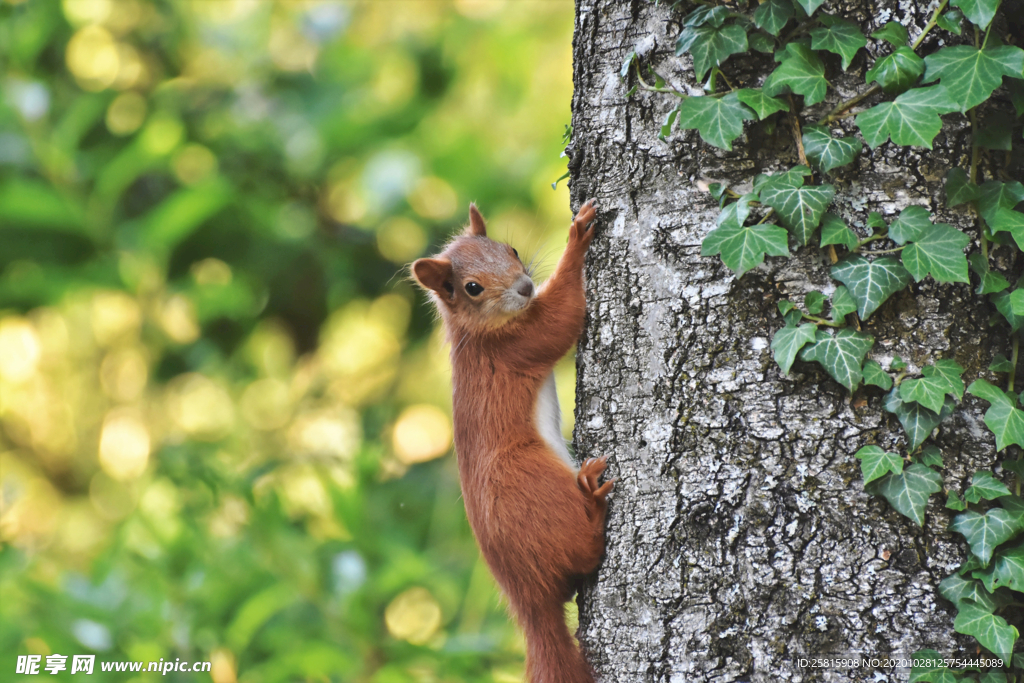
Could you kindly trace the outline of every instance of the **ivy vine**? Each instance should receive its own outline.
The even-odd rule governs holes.
[[[1024,607],[1024,456],[1024,393],[1013,392],[1024,318],[1024,275],[1001,272],[993,265],[993,252],[1004,250],[1003,263],[1021,264],[1024,247],[1024,185],[996,169],[982,182],[980,160],[1004,152],[1008,163],[1024,109],[1024,52],[994,30],[1001,0],[942,0],[912,44],[906,27],[893,20],[870,35],[885,52],[865,72],[863,90],[810,122],[799,115],[825,100],[830,87],[825,63],[837,60],[845,72],[870,39],[849,19],[818,11],[826,0],[760,0],[756,3],[704,4],[684,17],[675,54],[689,54],[704,93],[697,97],[672,88],[634,51],[622,63],[621,78],[635,81],[628,96],[641,89],[678,98],[662,125],[662,140],[676,128],[695,129],[704,142],[727,151],[749,121],[767,127],[791,126],[800,165],[781,173],[757,175],[742,194],[719,182],[708,187],[722,209],[702,244],[702,256],[716,256],[739,277],[770,257],[784,257],[815,243],[829,255],[835,287],[830,296],[810,291],[801,303],[783,300],[778,307],[785,324],[774,336],[770,348],[784,375],[798,359],[817,364],[852,393],[863,383],[885,390],[883,409],[896,417],[906,433],[906,452],[893,453],[871,443],[857,451],[866,490],[881,497],[920,527],[930,495],[946,492],[946,507],[959,512],[949,527],[967,540],[968,560],[938,588],[956,607],[955,631],[975,637],[980,646],[1003,662],[1003,667],[947,668],[933,650],[919,651],[909,681],[1023,682],[1024,654],[1012,654],[1020,633],[1002,616]],[[973,271],[977,294],[995,305],[990,334],[1007,336],[1012,357],[997,356],[988,369],[1003,380],[997,385],[981,378],[964,387],[963,368],[953,359],[938,360],[915,373],[897,356],[885,367],[868,357],[876,341],[861,325],[893,295],[927,278],[940,283],[970,283]],[[978,249],[968,257],[964,251],[976,240],[956,227],[936,222],[925,207],[911,205],[889,220],[873,211],[861,229],[828,210],[836,193],[829,174],[855,161],[864,148],[887,144],[931,148],[946,116],[966,116],[973,133],[969,165],[949,171],[945,181],[946,207],[964,206],[976,216]],[[942,451],[928,440],[937,426],[953,413],[966,392],[990,404],[983,421],[993,433],[1010,486],[989,471],[977,471],[962,496],[942,483]],[[723,69],[731,57],[753,51],[772,55],[777,66],[758,87],[740,87]],[[852,116],[861,136],[836,137],[829,124]],[[946,33],[928,55],[920,54],[925,37],[935,29]],[[993,93],[1004,87],[1014,112],[992,105]]]

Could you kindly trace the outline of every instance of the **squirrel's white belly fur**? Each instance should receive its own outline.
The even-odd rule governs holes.
[[[571,470],[575,472],[577,468],[570,455],[562,435],[560,407],[558,401],[553,371],[547,378],[538,395],[534,410],[534,420],[537,431],[553,452],[561,458]]]

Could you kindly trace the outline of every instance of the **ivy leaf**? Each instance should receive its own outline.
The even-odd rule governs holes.
[[[957,678],[953,672],[942,664],[942,656],[933,650],[927,649],[913,653],[912,666],[908,683],[957,683]]]
[[[910,280],[910,274],[896,258],[888,256],[873,260],[869,260],[861,255],[850,255],[832,267],[831,276],[844,284],[857,304],[857,310],[861,319],[865,320],[894,293],[906,287]]]
[[[739,276],[762,263],[765,255],[780,256],[789,254],[786,230],[774,225],[739,226],[733,223],[728,223],[711,231],[705,238],[702,244],[701,255],[705,256],[720,254],[724,263]]]
[[[1024,544],[1001,553],[995,558],[991,570],[980,577],[984,583],[986,589],[990,592],[994,592],[1001,587],[1007,587],[1016,591],[1024,592]]]
[[[879,363],[873,360],[868,360],[864,363],[863,370],[863,380],[865,384],[876,386],[886,390],[891,389],[893,382],[892,378],[883,370]]]
[[[788,300],[780,300],[777,305],[779,310],[782,315],[785,315],[796,308],[796,305],[792,302]]]
[[[850,22],[827,15],[823,15],[820,19],[825,26],[814,29],[810,32],[812,40],[811,48],[817,50],[826,50],[840,56],[842,60],[842,70],[847,70],[857,51],[866,46],[867,40],[860,30],[858,26]]]
[[[800,351],[800,359],[819,362],[833,378],[852,392],[861,381],[863,359],[874,343],[874,338],[868,334],[843,327],[834,336],[822,331],[817,331],[814,344]]]
[[[880,212],[875,211],[869,212],[866,224],[875,232],[883,231],[888,227]]]
[[[929,212],[922,206],[910,206],[901,211],[898,218],[889,226],[889,237],[898,244],[902,245],[909,241],[915,241],[921,238],[932,225]]]
[[[761,89],[755,89],[746,88],[736,91],[737,98],[752,109],[761,121],[777,111],[789,111],[789,105],[782,100],[767,96]]]
[[[781,93],[785,87],[789,87],[792,92],[805,96],[805,104],[809,106],[824,100],[828,84],[824,74],[824,66],[819,58],[805,43],[788,43],[784,49],[776,53],[776,60],[782,62],[768,78],[763,87],[766,93],[773,96]]]
[[[775,41],[766,33],[756,31],[748,34],[748,41],[750,49],[756,51],[766,54],[770,54],[774,52],[775,48]]]
[[[969,282],[967,259],[963,252],[970,240],[967,235],[947,224],[935,224],[930,226],[926,233],[904,249],[901,256],[904,265],[916,281],[920,282],[929,273],[935,281],[946,283],[955,282]]]
[[[983,184],[979,189],[980,196],[978,202],[979,211],[987,223],[991,224],[995,217],[995,212],[1000,208],[1012,209],[1019,203],[1024,200],[1024,185],[1017,181],[1005,183],[997,181],[990,181]]]
[[[636,57],[636,51],[631,51],[626,57],[622,64],[620,71],[620,77],[624,80],[627,76],[630,68],[632,64]]]
[[[865,485],[879,478],[890,472],[897,474],[901,473],[903,469],[903,460],[898,454],[886,452],[876,445],[867,445],[857,451],[855,458],[861,460],[861,469]]]
[[[784,374],[788,374],[798,352],[804,345],[815,341],[816,324],[808,323],[795,327],[785,327],[776,332],[771,345],[776,362]]]
[[[900,399],[898,389],[893,389],[886,396],[883,402],[883,408],[888,412],[895,414],[901,423],[907,435],[910,451],[915,450],[932,432],[943,420],[951,414],[955,408],[955,404],[951,398],[946,398],[941,411],[937,413],[915,402],[911,403],[905,403]]]
[[[729,8],[722,6],[703,6],[688,14],[684,19],[684,27],[698,26],[710,23],[714,26],[721,26],[729,14]]]
[[[991,594],[979,581],[966,578],[957,574],[953,574],[939,582],[939,591],[942,596],[959,607],[959,603],[964,600],[974,601],[984,608],[994,611],[997,606]],[[956,493],[950,490],[950,494]]]
[[[995,547],[1011,538],[1017,531],[1012,521],[1011,515],[1007,510],[1000,508],[993,508],[983,514],[970,510],[966,511],[955,517],[949,528],[962,534],[968,542],[972,551],[986,566],[991,559]]]
[[[706,24],[705,25],[685,27],[677,40],[675,54],[680,55],[687,51],[692,55],[695,74],[698,80],[702,80],[712,67],[720,66],[730,55],[748,51],[747,32],[738,24],[728,24],[717,26]]]
[[[1011,79],[1007,84],[1007,88],[1017,117],[1024,115],[1024,81],[1017,79]]]
[[[975,252],[968,259],[972,270],[979,276],[980,280],[979,286],[975,290],[978,295],[993,293],[998,293],[1010,287],[1009,283],[1003,275],[990,269],[989,260],[979,252]]]
[[[943,48],[925,58],[925,70],[924,82],[940,81],[946,88],[951,98],[959,104],[959,111],[963,112],[987,100],[995,89],[1000,86],[1003,75],[1020,78],[1024,70],[1024,50],[1014,46],[989,47],[981,50],[967,44]]]
[[[777,37],[781,30],[789,20],[796,16],[790,0],[768,0],[758,6],[753,15],[754,25]]]
[[[985,118],[974,135],[974,144],[983,148],[1008,152],[1012,150],[1012,132],[1014,124],[1014,118],[1007,112],[993,112]]]
[[[935,445],[930,445],[923,448],[921,454],[921,461],[926,465],[941,468],[944,466],[942,455],[940,450]]]
[[[1012,522],[1018,531],[1024,531],[1024,499],[1015,495],[1001,497],[1000,502],[1001,507],[1010,513]],[[1009,469],[1007,463],[1003,463],[1004,469]]]
[[[658,138],[663,140],[671,134],[672,127],[679,113],[679,106],[677,106],[668,113],[663,123]]]
[[[966,171],[961,168],[954,168],[947,174],[946,187],[947,205],[952,207],[969,201],[973,201],[978,199],[980,195],[979,189],[977,185],[970,182]]]
[[[745,222],[750,212],[750,201],[757,201],[757,195],[753,194],[747,194],[742,196],[736,201],[729,204],[721,211],[716,219],[716,224],[720,226],[726,223],[734,224],[741,227]]]
[[[992,362],[988,367],[989,370],[993,372],[1004,373],[1012,372],[1014,368],[1013,364],[1004,356],[1001,354],[996,354],[993,358]]]
[[[1012,655],[1012,647],[1019,634],[1016,628],[1008,624],[1005,619],[982,609],[969,602],[963,602],[954,622],[954,630],[964,634],[974,636],[982,646],[994,654],[1006,660]]]
[[[994,500],[1003,496],[1011,495],[1011,491],[1000,481],[994,477],[992,473],[984,471],[980,471],[973,474],[971,486],[965,491],[964,496],[965,500],[970,503],[978,503],[981,499],[990,500]]]
[[[871,37],[889,42],[893,47],[898,48],[906,45],[909,36],[906,27],[895,21],[889,21],[880,29],[872,33]]]
[[[905,146],[915,145],[931,149],[931,142],[941,129],[942,122],[939,115],[957,110],[958,106],[950,97],[942,85],[925,88],[916,88],[900,95],[892,102],[881,103],[857,115],[856,122],[869,146],[873,148],[883,143],[890,137],[894,144]]]
[[[958,36],[961,34],[961,23],[964,17],[963,13],[958,10],[950,10],[936,19],[936,23],[939,27],[952,33]]]
[[[834,168],[840,167],[851,163],[861,151],[862,143],[854,137],[833,138],[829,130],[820,126],[806,126],[803,130],[802,140],[807,157],[814,162],[826,173]]]
[[[945,401],[948,385],[942,377],[924,377],[916,379],[904,380],[899,387],[900,398],[905,403],[916,402],[937,413],[941,411]]]
[[[946,508],[958,511],[962,511],[966,509],[966,505],[957,492],[951,489],[947,493]]]
[[[926,377],[941,377],[946,383],[948,387],[947,391],[955,396],[959,399],[962,399],[965,386],[961,377],[964,371],[963,367],[953,359],[938,360],[931,366],[927,366],[922,370],[922,374]]]
[[[990,407],[984,417],[985,424],[992,430],[996,437],[997,450],[1003,450],[1006,446],[1014,444],[1024,446],[1024,411],[1015,407],[1014,402],[1007,394],[983,379],[978,379],[967,388],[968,392],[977,397],[990,403]]]
[[[870,83],[874,80],[888,94],[903,92],[912,86],[925,71],[925,62],[907,46],[898,46],[896,50],[890,54],[877,60],[865,74],[865,82]]]
[[[825,298],[823,294],[817,291],[810,291],[805,297],[804,304],[809,314],[814,315],[819,315],[823,309]]]
[[[1003,291],[989,297],[998,310],[1004,317],[1010,325],[1012,331],[1017,331],[1024,323],[1024,316],[1020,316],[1014,313],[1012,305],[1013,303],[1009,292]]]
[[[1000,0],[952,0],[952,4],[960,8],[969,20],[981,30],[985,30],[991,22],[1000,4]]]
[[[823,215],[834,195],[834,186],[828,185],[797,187],[778,187],[773,183],[762,188],[760,195],[761,202],[775,209],[782,223],[802,245],[806,245],[813,233],[820,223]]]
[[[784,172],[771,175],[763,174],[758,174],[753,181],[753,192],[758,193],[767,188],[800,187],[804,182],[804,177],[812,175],[811,170],[806,166],[800,165],[792,168]]]
[[[842,219],[832,214],[825,214],[822,221],[821,228],[821,239],[820,244],[823,248],[829,245],[839,245],[844,246],[851,251],[856,248],[859,242],[857,235],[845,224]]]
[[[842,322],[847,314],[857,311],[856,303],[845,286],[838,286],[831,296],[831,317],[834,322]]]
[[[825,0],[795,0],[796,2],[806,13],[809,16],[819,7],[824,4]]]
[[[942,479],[940,474],[933,469],[920,464],[912,464],[904,469],[902,473],[890,475],[882,481],[878,488],[879,493],[887,499],[894,509],[915,522],[919,526],[923,526],[925,509],[930,495],[942,490]]]
[[[753,112],[742,104],[734,92],[720,98],[710,97],[689,97],[679,106],[679,127],[686,129],[697,129],[702,139],[706,142],[722,149],[732,150],[731,141],[743,133],[743,121],[755,119]]]
[[[1009,209],[1000,207],[991,213],[992,220],[988,222],[993,233],[1006,231],[1010,233],[1021,249],[1024,249],[1024,213]]]
[[[906,364],[900,356],[896,355],[893,359],[890,365],[890,369],[894,371],[898,372],[906,368]]]
[[[783,315],[783,318],[787,327],[795,327],[800,324],[803,318],[803,314],[798,310],[793,310]]]

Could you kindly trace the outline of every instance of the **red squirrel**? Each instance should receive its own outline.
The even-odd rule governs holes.
[[[568,244],[551,277],[538,289],[512,246],[489,240],[481,213],[471,203],[469,226],[436,257],[419,259],[412,266],[413,277],[431,296],[443,320],[451,348],[455,445],[467,516],[484,557],[524,631],[527,648],[527,675],[531,683],[594,683],[593,672],[576,645],[564,620],[564,603],[571,598],[578,578],[595,570],[604,552],[604,525],[611,482],[598,483],[608,457],[587,460],[577,472],[563,441],[552,367],[580,337],[584,322],[583,257],[594,235],[595,206],[590,201],[582,207],[570,226]]]

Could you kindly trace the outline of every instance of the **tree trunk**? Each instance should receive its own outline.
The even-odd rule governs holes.
[[[642,90],[626,98],[637,75],[624,82],[619,73],[626,55],[635,50],[678,90],[700,93],[688,56],[676,57],[673,46],[688,8],[641,0],[577,0],[574,48],[573,142],[569,150],[573,207],[596,197],[599,229],[587,261],[588,323],[578,351],[576,447],[581,458],[610,454],[609,475],[617,478],[607,529],[607,554],[594,582],[581,592],[579,638],[603,683],[647,681],[906,680],[907,669],[814,669],[799,666],[798,657],[823,656],[906,657],[927,646],[947,657],[974,653],[974,641],[953,632],[954,607],[939,595],[936,585],[958,567],[965,554],[962,539],[946,530],[952,514],[932,495],[923,529],[893,510],[884,499],[866,494],[855,452],[869,442],[894,450],[903,437],[898,421],[881,409],[882,390],[863,386],[852,395],[815,365],[799,362],[783,377],[768,346],[782,322],[776,302],[832,288],[828,256],[813,246],[799,249],[791,259],[774,258],[738,279],[715,257],[701,257],[700,246],[720,210],[700,181],[750,182],[756,173],[787,169],[799,163],[788,118],[781,118],[774,133],[751,123],[729,153],[703,143],[694,130],[674,130],[664,142],[657,135],[676,98]],[[912,203],[930,206],[942,220],[977,236],[969,213],[944,208],[941,178],[971,150],[963,116],[948,116],[933,151],[883,144],[838,173],[832,210],[852,225],[864,226],[869,210],[891,216]],[[982,371],[994,352],[983,334],[991,309],[965,285],[939,285],[927,280],[892,298],[863,326],[878,340],[871,354],[881,360],[898,354],[917,367],[944,357],[960,361],[968,382]],[[933,439],[945,455],[944,483],[960,491],[973,470],[996,462],[991,433],[977,428],[984,405],[967,397]],[[869,34],[892,17],[907,26],[912,40],[931,15],[922,2],[828,2],[823,10],[844,15]],[[837,102],[865,89],[863,73],[878,45],[872,39],[847,74],[831,69],[829,99],[813,109],[825,113]],[[771,69],[771,58],[736,55],[726,73],[743,87],[755,87]],[[832,125],[857,136],[852,118]]]

